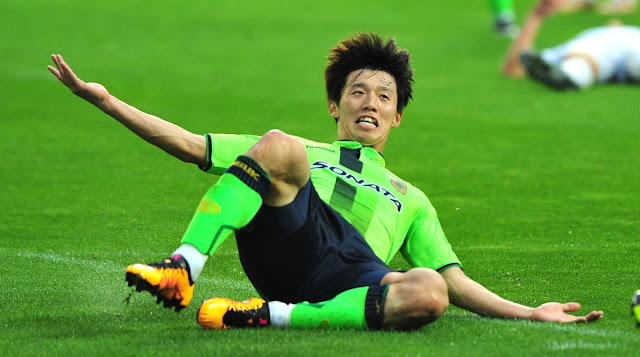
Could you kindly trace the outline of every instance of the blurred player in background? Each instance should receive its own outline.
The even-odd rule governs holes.
[[[637,7],[637,0],[603,0],[599,1],[595,0],[565,0],[559,9],[560,12],[567,13],[579,11],[592,10],[604,15],[623,15],[630,14],[636,11]]]
[[[512,0],[488,0],[489,5],[491,12],[495,31],[500,35],[511,38],[515,38],[518,34],[520,30],[516,22],[514,8]]]
[[[199,307],[198,321],[203,328],[255,327],[308,328],[323,326],[368,329],[416,329],[441,317],[451,303],[484,316],[562,322],[584,322],[600,319],[602,312],[594,311],[584,316],[566,314],[581,307],[576,303],[549,303],[533,308],[505,300],[466,276],[441,227],[435,210],[423,192],[387,170],[382,153],[391,129],[400,125],[404,109],[412,97],[413,72],[408,52],[397,47],[395,40],[384,40],[376,34],[360,34],[342,42],[331,50],[325,74],[329,115],[336,120],[338,141],[331,144],[315,142],[273,130],[262,136],[216,134],[198,135],[130,106],[111,95],[101,85],[85,83],[76,76],[60,55],[52,55],[55,66],[48,69],[74,93],[116,119],[145,140],[186,162],[197,164],[202,170],[221,176],[202,199],[178,249],[168,258],[156,264],[133,264],[125,270],[129,284],[150,292],[166,307],[185,308],[192,298],[194,286],[208,258],[234,231],[243,268],[256,289],[269,302],[256,298],[240,302],[222,298],[210,298]],[[400,251],[413,268],[405,272],[392,271],[386,264]]]
[[[546,17],[556,12],[564,2],[560,0],[540,0],[531,12],[523,25],[521,32],[508,49],[502,69],[504,75],[510,77],[522,77],[526,75],[555,89],[562,90],[586,89],[595,84],[616,82],[621,83],[640,83],[640,28],[633,26],[625,26],[617,20],[606,26],[592,28],[584,31],[567,41],[556,46],[538,51],[533,47],[541,25]]]
[[[637,0],[604,0],[600,1],[592,0],[563,0],[559,6],[558,11],[564,13],[570,13],[579,11],[594,10],[599,13],[605,15],[626,15],[635,12],[637,8]],[[494,29],[499,35],[511,38],[517,37],[521,28],[517,25],[513,0],[488,0],[493,22]]]

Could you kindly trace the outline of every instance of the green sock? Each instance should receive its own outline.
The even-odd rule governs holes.
[[[291,313],[290,328],[344,328],[367,329],[378,329],[382,328],[382,320],[384,316],[384,303],[388,289],[388,285],[379,285],[381,286],[362,287],[351,289],[336,295],[333,299],[318,303],[311,303],[305,302],[296,304]]]
[[[514,16],[514,9],[512,0],[488,0],[490,8],[491,8],[492,14],[494,18],[504,17],[508,17],[513,18]]]
[[[258,211],[262,203],[262,199],[268,190],[270,182],[268,177],[256,162],[246,156],[240,156],[236,162],[221,176],[218,182],[207,191],[199,205],[181,241],[182,244],[191,244],[204,254],[212,254],[232,232],[243,227],[249,223]]]

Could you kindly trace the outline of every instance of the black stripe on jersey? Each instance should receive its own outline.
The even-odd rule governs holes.
[[[332,195],[330,201],[330,206],[335,207],[340,207],[349,210],[353,207],[353,205],[356,193],[356,187],[352,186],[339,177],[336,177],[336,181]]]
[[[360,149],[351,149],[343,147],[340,147],[341,154],[340,157],[340,165],[341,165],[349,169],[358,173],[362,173],[363,163],[359,159],[360,153]]]

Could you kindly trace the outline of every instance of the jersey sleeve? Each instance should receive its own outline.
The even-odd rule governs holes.
[[[203,166],[199,166],[200,169],[210,174],[220,175],[235,161],[237,157],[247,152],[260,138],[259,136],[251,135],[219,134],[205,134],[206,142],[206,152],[207,164]]]
[[[436,210],[424,194],[422,193],[422,198],[423,204],[412,224],[401,250],[404,257],[412,267],[423,267],[432,269],[441,272],[451,267],[456,266],[461,267],[461,263],[454,252],[443,231],[437,216]]]

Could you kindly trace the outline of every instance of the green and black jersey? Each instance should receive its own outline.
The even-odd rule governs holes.
[[[305,146],[311,170],[311,179],[316,190],[321,198],[337,211],[363,235],[377,256],[388,264],[399,250],[412,267],[425,267],[440,271],[452,266],[460,266],[460,262],[448,242],[440,225],[435,209],[422,191],[401,179],[385,168],[385,159],[373,149],[352,141],[337,141],[331,144],[315,142],[302,138],[298,138]],[[219,175],[223,173],[239,155],[243,154],[261,138],[257,135],[206,134],[209,166],[200,168],[207,172]]]

